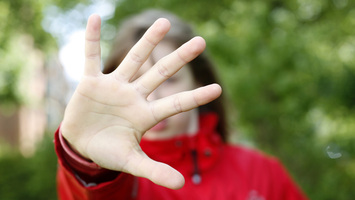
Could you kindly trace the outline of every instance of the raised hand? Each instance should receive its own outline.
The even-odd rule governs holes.
[[[170,23],[165,19],[158,19],[147,31],[130,51],[117,69],[110,74],[102,74],[100,70],[101,59],[100,50],[100,28],[101,24],[100,17],[96,15],[91,15],[88,21],[85,39],[85,69],[84,74],[66,109],[61,129],[63,135],[73,148],[83,156],[93,161],[102,167],[113,170],[129,173],[136,176],[148,178],[155,183],[173,189],[181,188],[184,184],[184,178],[179,172],[167,165],[150,159],[140,148],[139,143],[144,133],[160,121],[178,113],[190,110],[213,100],[219,96],[221,92],[220,85],[214,84],[155,100],[148,101],[147,97],[162,83],[190,61],[200,54],[205,49],[205,43],[203,39],[198,37],[192,39],[170,54],[161,59],[150,69],[138,78],[133,80],[136,73],[148,58],[155,46],[159,43],[170,28]]]

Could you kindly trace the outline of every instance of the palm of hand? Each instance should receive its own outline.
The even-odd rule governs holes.
[[[71,132],[76,133],[72,140],[76,145],[78,151],[84,156],[92,160],[101,166],[110,169],[131,173],[131,169],[135,166],[134,162],[130,164],[130,160],[140,159],[142,152],[139,146],[139,141],[146,130],[156,123],[150,104],[142,95],[137,92],[133,84],[120,80],[115,79],[112,75],[103,75],[100,77],[84,77],[74,94],[67,108],[65,122],[62,127],[65,131],[69,126]],[[85,136],[78,134],[82,132]],[[125,159],[130,156],[132,159]]]
[[[211,101],[220,95],[222,89],[217,85],[211,85],[191,91],[180,93],[151,102],[147,101],[147,96],[164,81],[203,51],[205,44],[202,38],[195,38],[188,42],[172,53],[157,62],[150,70],[134,81],[130,81],[134,75],[148,57],[152,50],[168,31],[170,25],[167,20],[157,20],[138,43],[134,46],[116,70],[110,74],[105,75],[100,72],[100,20],[98,16],[94,15],[89,18],[86,33],[86,58],[84,75],[67,107],[61,129],[63,135],[73,148],[77,150],[82,156],[92,160],[99,165],[105,168],[129,173],[138,176],[147,178],[160,185],[175,189],[182,187],[184,183],[184,179],[181,174],[169,166],[152,160],[144,154],[139,145],[140,139],[147,130],[163,119],[177,113],[189,110]]]

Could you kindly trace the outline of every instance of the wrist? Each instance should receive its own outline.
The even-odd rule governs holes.
[[[56,152],[58,156],[60,165],[68,170],[73,173],[73,176],[75,176],[83,183],[93,183],[97,184],[108,181],[112,180],[118,176],[119,172],[114,171],[103,168],[91,161],[82,157],[81,155],[73,151],[73,149],[69,147],[69,144],[63,136],[59,128],[55,134],[55,141],[54,139],[55,144]]]
[[[87,165],[89,163],[94,163],[86,156],[85,156],[82,154],[74,147],[70,143],[65,137],[62,132],[63,131],[59,131],[59,140],[63,148],[68,155],[74,159],[82,163]]]

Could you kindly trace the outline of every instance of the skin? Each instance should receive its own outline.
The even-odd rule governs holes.
[[[182,134],[189,134],[191,135],[196,133],[198,129],[198,109],[192,109],[192,110],[180,113],[163,120],[151,129],[146,132],[144,136],[146,139],[153,140],[158,140],[170,138]],[[150,101],[156,100],[165,97],[181,92],[185,91],[192,90],[198,87],[200,85],[194,80],[193,74],[189,65],[186,65],[166,81],[164,82],[149,95],[147,99]],[[138,77],[146,72],[154,65],[154,61],[162,58],[175,50],[172,43],[166,41],[162,41],[156,46],[151,55],[148,59],[139,70],[136,76]]]
[[[200,37],[195,37],[171,53],[163,57],[147,70],[138,71],[145,64],[154,48],[159,43],[170,28],[170,22],[165,19],[158,19],[130,51],[117,69],[109,74],[103,74],[100,70],[101,59],[100,50],[100,33],[101,21],[99,15],[91,15],[88,20],[85,38],[85,70],[82,78],[67,106],[61,128],[62,135],[75,150],[84,157],[91,160],[104,168],[128,173],[136,176],[148,178],[155,183],[173,189],[180,189],[184,184],[184,178],[180,173],[168,165],[152,160],[141,150],[139,143],[143,135],[160,121],[179,113],[192,110],[217,98],[221,93],[221,88],[217,83],[192,90],[180,92],[175,94],[167,94],[157,98],[153,98],[155,89],[203,51],[205,47],[205,41]],[[140,73],[138,77],[136,72]]]

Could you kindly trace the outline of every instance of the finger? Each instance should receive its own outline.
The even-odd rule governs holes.
[[[90,139],[90,142],[85,145],[80,145],[85,147],[87,157],[103,168],[119,171],[131,174],[135,176],[146,178],[159,185],[173,189],[180,189],[184,184],[184,178],[180,173],[168,165],[150,159],[141,149],[134,133],[129,129],[114,128],[110,128],[105,131],[98,133]]]
[[[136,158],[131,158],[130,163],[126,165],[129,173],[136,176],[146,178],[150,180],[156,184],[172,189],[180,189],[184,184],[184,177],[178,171],[166,164],[159,162],[153,160],[144,154],[143,156],[139,156],[135,159]]]
[[[87,75],[95,75],[99,73],[100,71],[101,59],[100,38],[101,20],[99,16],[95,14],[89,17],[86,29],[85,38],[85,68],[84,73]]]
[[[170,54],[158,61],[148,72],[143,75],[136,81],[138,90],[146,97],[163,82],[173,75],[185,65],[192,60],[202,53],[206,46],[205,40],[200,37],[195,37]]]
[[[147,59],[154,48],[163,38],[170,28],[170,22],[166,19],[160,18],[150,27],[138,42],[134,45],[115,72],[117,76],[126,80],[130,80],[132,77],[138,70]]]
[[[221,87],[217,84],[213,84],[205,86],[195,89],[195,90],[183,92],[173,95],[160,99],[151,102],[151,108],[155,118],[158,122],[162,120],[173,115],[193,109],[197,107],[208,103],[212,101],[220,96],[222,91]]]

